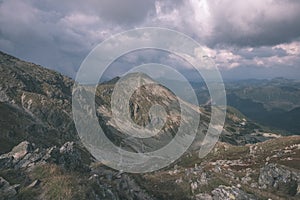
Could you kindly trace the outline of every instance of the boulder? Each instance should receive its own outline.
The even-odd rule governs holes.
[[[33,150],[33,146],[27,141],[24,141],[19,144],[20,145],[15,146],[9,154],[13,156],[14,160],[17,161],[21,160],[26,154]]]
[[[23,141],[12,149],[9,153],[1,155],[0,158],[0,168],[8,168],[13,167],[16,165],[33,150],[33,145],[26,141]]]
[[[278,165],[273,163],[270,163],[260,169],[260,173],[258,182],[261,188],[265,189],[270,188],[276,189],[277,190],[288,195],[293,196],[299,195],[299,191],[298,190],[300,183],[300,173],[298,172],[287,169],[283,166]]]
[[[211,192],[213,196],[213,200],[231,200],[233,199],[238,200],[256,200],[257,198],[253,195],[249,194],[238,188],[234,186],[230,187],[224,186],[222,185],[215,189]]]
[[[0,168],[28,169],[30,171],[31,167],[37,165],[47,163],[54,163],[59,165],[63,167],[68,170],[77,170],[81,171],[84,170],[86,171],[90,168],[82,162],[80,151],[79,148],[75,147],[74,142],[68,142],[63,145],[59,148],[55,146],[46,149],[38,148],[34,149],[34,145],[33,145],[26,141],[24,141],[12,149],[12,151],[6,154],[0,155]]]

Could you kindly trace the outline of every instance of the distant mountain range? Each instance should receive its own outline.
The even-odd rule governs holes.
[[[254,82],[250,83],[245,82],[239,86],[239,83],[228,84],[228,104],[236,108],[250,118],[264,125],[276,128],[277,129],[285,130],[287,134],[300,134],[300,81],[284,79],[285,78],[278,78],[267,81],[265,81],[258,83],[260,84]]]
[[[271,128],[280,132],[283,134],[300,134],[300,80],[291,80],[283,78],[277,78],[269,80],[254,80],[256,79],[225,82],[227,97],[227,104],[237,109],[250,119],[258,123]],[[192,83],[197,92],[200,103],[204,104],[209,101],[209,95],[206,87],[204,83]]]

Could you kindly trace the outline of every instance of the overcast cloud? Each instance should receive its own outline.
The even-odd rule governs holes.
[[[242,77],[247,78],[268,78],[278,76],[285,76],[289,78],[300,78],[300,0],[253,0],[249,1],[235,0],[120,0],[87,0],[83,1],[75,0],[60,1],[56,0],[1,0],[0,5],[0,50],[21,58],[56,70],[73,77],[86,55],[98,44],[106,38],[116,33],[133,28],[148,26],[159,26],[178,30],[192,37],[204,46],[209,55],[214,59],[226,78]]]

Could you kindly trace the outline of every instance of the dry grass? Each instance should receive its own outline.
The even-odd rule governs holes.
[[[48,165],[37,166],[33,171],[32,175],[34,179],[38,179],[42,181],[43,192],[41,195],[42,198],[47,200],[48,199],[66,200],[77,199],[83,199],[85,194],[85,188],[81,185],[80,180],[80,175],[71,174],[65,171],[58,166],[54,165],[46,164]]]

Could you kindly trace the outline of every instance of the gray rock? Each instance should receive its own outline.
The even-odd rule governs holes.
[[[72,170],[84,170],[85,166],[83,164],[79,150],[75,147],[74,142],[66,142],[59,150],[59,154],[56,154],[56,156],[58,156],[57,160],[57,164],[62,165],[65,169]],[[53,154],[55,151],[52,152],[52,153]]]
[[[2,91],[0,87],[0,102],[8,102],[9,100],[9,98],[5,92],[6,91]]]
[[[13,157],[11,156],[9,156],[5,154],[3,155],[1,155],[0,158],[0,168],[2,169],[11,167],[13,162]]]
[[[135,180],[130,177],[126,174],[122,174],[120,179],[117,179],[113,181],[117,184],[117,190],[119,194],[121,199],[128,199],[147,200],[152,200],[153,198],[140,187],[135,181]]]
[[[87,170],[90,168],[84,164],[81,158],[81,155],[78,148],[76,148],[73,142],[68,142],[64,144],[61,148],[57,148],[56,146],[45,149],[40,149],[38,148],[34,150],[33,145],[26,141],[25,141],[14,147],[12,151],[6,154],[0,156],[0,168],[26,169],[30,171],[32,166],[48,163],[54,163],[62,166],[68,170]]]
[[[253,195],[249,194],[238,188],[234,186],[230,187],[227,187],[222,185],[212,191],[213,199],[214,200],[233,200],[231,199],[240,200],[256,200],[257,198]]]
[[[28,157],[28,155],[33,149],[33,145],[26,141],[23,141],[12,149],[9,153],[1,155],[0,158],[0,168],[8,168],[12,167],[19,168],[21,167],[19,165],[23,165],[22,163],[20,164],[20,161],[24,160],[24,158]]]
[[[207,185],[208,183],[208,177],[207,173],[204,172],[203,174],[202,172],[199,180],[198,183],[201,185]]]
[[[117,194],[120,199],[126,199],[147,200],[151,200],[155,199],[154,197],[149,194],[137,184],[135,180],[127,174],[126,173],[116,172],[110,170],[105,167],[101,166],[92,169],[92,174],[94,174],[90,177],[90,181],[96,181],[100,184],[101,181],[102,187],[104,183],[111,183],[114,185],[113,190],[113,192]],[[108,184],[106,187],[110,187]]]
[[[43,157],[43,153],[41,152],[31,152],[33,153],[29,153],[13,167],[16,169],[25,168],[30,168],[30,167],[35,165],[40,161],[41,161]]]
[[[210,195],[205,193],[203,194],[202,193],[195,195],[195,198],[193,199],[198,200],[213,200],[213,197]]]
[[[40,180],[36,179],[38,180],[33,181],[30,185],[27,186],[27,188],[33,188],[39,185],[40,184]]]
[[[27,156],[25,155],[33,150],[33,146],[27,141],[23,141],[12,149],[11,152],[8,153],[8,156],[12,156],[14,160],[14,162],[18,162],[20,160],[25,156]]]
[[[274,188],[277,190],[289,195],[294,196],[298,194],[296,193],[299,193],[297,188],[299,187],[300,183],[300,174],[299,172],[291,171],[282,166],[276,164],[270,163],[260,169],[260,173],[258,182],[261,188]]]
[[[88,180],[90,180],[90,184],[94,186],[93,187],[90,192],[90,197],[91,199],[100,200],[119,200],[120,198],[115,193],[115,192],[108,188],[110,187],[107,186],[102,184],[97,178],[93,177],[92,178]]]

